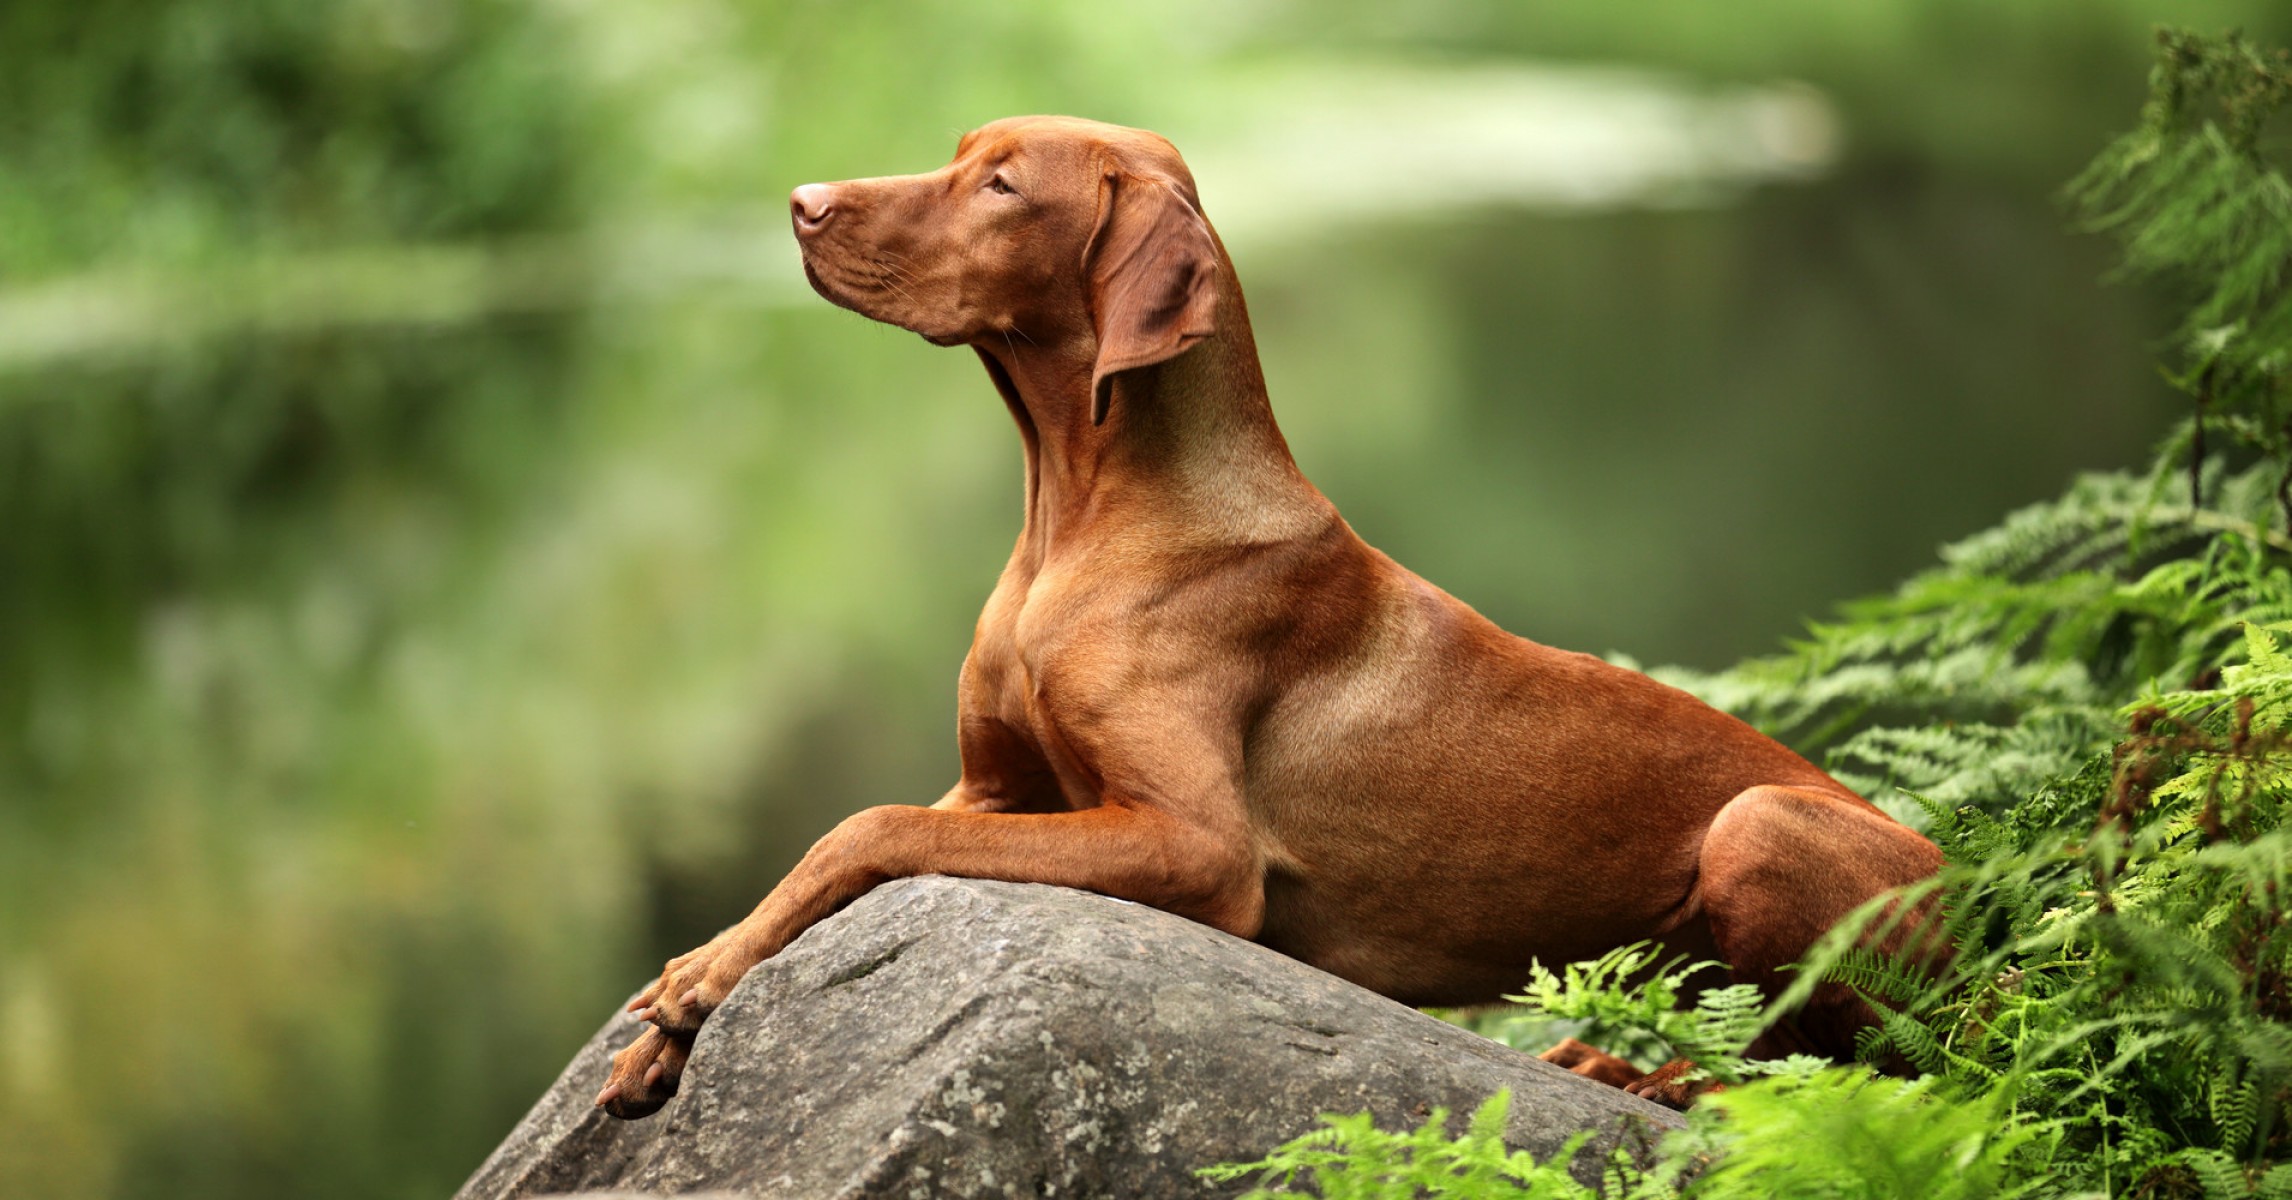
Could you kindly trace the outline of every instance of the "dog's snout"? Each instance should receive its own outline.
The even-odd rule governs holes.
[[[790,203],[792,217],[798,234],[811,234],[824,227],[835,211],[835,190],[831,184],[810,183],[797,187],[791,192]]]

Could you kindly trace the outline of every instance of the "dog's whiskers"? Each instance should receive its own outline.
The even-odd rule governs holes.
[[[917,304],[915,298],[897,281],[888,276],[881,278],[881,282],[904,300],[911,305]]]
[[[869,264],[876,270],[878,278],[896,290],[912,303],[914,298],[906,292],[903,285],[914,285],[917,281],[913,273],[897,263],[887,258],[877,258]]]

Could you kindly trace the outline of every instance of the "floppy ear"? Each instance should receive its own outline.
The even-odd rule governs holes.
[[[1098,347],[1092,382],[1092,424],[1102,424],[1110,407],[1114,374],[1170,360],[1214,332],[1219,255],[1205,219],[1189,200],[1169,181],[1111,172],[1103,178],[1098,221],[1085,252],[1085,268]]]

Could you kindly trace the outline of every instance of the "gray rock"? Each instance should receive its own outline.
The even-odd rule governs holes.
[[[1508,1141],[1543,1158],[1580,1129],[1603,1133],[1576,1168],[1588,1182],[1619,1137],[1641,1146],[1680,1123],[1678,1115],[1470,1034],[1264,948],[1148,907],[1046,886],[927,877],[881,886],[750,973],[703,1028],[676,1099],[651,1119],[622,1123],[590,1107],[612,1053],[642,1028],[626,1014],[611,1019],[459,1193],[460,1200],[572,1193],[804,1197],[1122,1197],[1231,1195],[1246,1184],[1208,1185],[1191,1173],[1208,1164],[1252,1159],[1313,1126],[1317,1113],[1373,1111],[1385,1128],[1414,1127],[1433,1105],[1463,1116],[1500,1087],[1514,1093]]]

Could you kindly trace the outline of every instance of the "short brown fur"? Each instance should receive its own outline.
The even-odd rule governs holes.
[[[1240,287],[1176,150],[1156,134],[1065,117],[1001,120],[970,133],[938,172],[800,187],[791,202],[807,275],[826,299],[946,345],[972,346],[1017,422],[1025,452],[1025,522],[980,622],[959,682],[960,781],[931,807],[871,807],[836,826],[747,918],[669,966],[632,1006],[656,1026],[620,1055],[599,1102],[622,1117],[651,1113],[673,1093],[693,1032],[743,975],[823,917],[885,880],[929,873],[1079,887],[1156,906],[1264,944],[1409,1004],[1474,1004],[1522,984],[1530,961],[1574,961],[1641,938],[1726,960],[1738,977],[1768,984],[1830,924],[1872,895],[1934,873],[1939,852],[1811,764],[1732,717],[1633,671],[1515,637],[1361,541],[1296,467],[1271,412]],[[1848,995],[1829,990],[1769,1043],[1845,1054],[1868,1014]],[[1639,1073],[1575,1042],[1554,1052],[1583,1074],[1631,1083]]]

